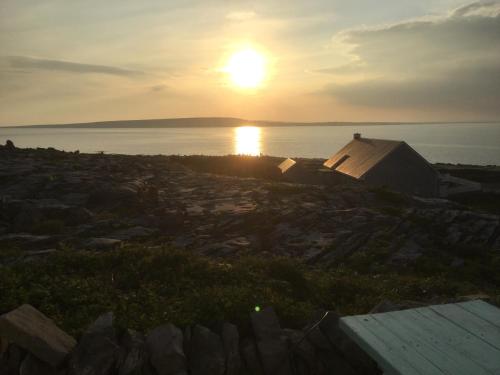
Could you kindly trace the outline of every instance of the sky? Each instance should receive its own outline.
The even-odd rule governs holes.
[[[0,0],[0,126],[179,117],[235,117],[258,120],[294,121],[500,121],[500,1],[410,0],[333,0],[285,1],[103,0],[70,1],[66,0]],[[259,87],[248,89],[234,86],[224,68],[233,54],[246,48],[256,51],[265,58],[265,76]]]

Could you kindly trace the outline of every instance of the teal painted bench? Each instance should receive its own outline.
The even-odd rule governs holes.
[[[342,317],[339,323],[341,329],[378,363],[384,374],[421,375],[443,374],[458,375],[500,375],[500,309],[480,300],[466,302],[431,306],[392,312]]]

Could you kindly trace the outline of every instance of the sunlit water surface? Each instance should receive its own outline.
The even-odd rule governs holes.
[[[492,164],[500,165],[500,123],[474,124],[429,124],[407,125],[367,125],[345,126],[257,127],[251,125],[235,128],[222,127],[204,128],[175,128],[153,129],[149,128],[93,129],[21,128],[0,128],[0,143],[4,144],[6,139],[11,139],[18,147],[52,147],[69,151],[96,152],[131,154],[202,154],[211,155],[244,154],[257,155],[261,154],[288,157],[312,157],[327,158],[352,138],[352,133],[359,132],[365,137],[404,140],[413,147],[431,162],[443,162],[485,165]]]

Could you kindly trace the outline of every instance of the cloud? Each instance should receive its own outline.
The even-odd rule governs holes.
[[[226,15],[226,19],[233,21],[242,21],[251,19],[255,17],[256,13],[253,11],[238,11],[234,12],[231,12]]]
[[[434,77],[426,77],[402,80],[367,80],[347,85],[333,85],[326,88],[325,92],[335,96],[341,101],[359,105],[383,108],[392,108],[399,107],[426,110],[437,110],[445,108],[453,108],[467,112],[482,111],[491,114],[500,115],[500,106],[498,105],[500,98],[498,91],[500,87],[500,67],[496,64],[492,63],[481,67],[469,68],[461,68],[452,72],[453,80],[450,76]]]
[[[145,73],[144,72],[116,67],[112,66],[81,63],[57,60],[33,58],[34,57],[18,56],[7,56],[6,59],[8,66],[13,69],[21,71],[40,70],[46,70],[62,72],[77,73],[87,74],[91,73],[112,75],[119,76],[129,76],[127,77],[142,75]]]
[[[499,106],[500,100],[500,20],[500,2],[475,2],[457,9],[444,16],[406,21],[382,27],[347,30],[334,36],[334,44],[351,56],[351,64],[315,70],[316,72],[330,74],[337,78],[322,91],[348,104],[374,107],[381,106],[389,108],[430,108],[453,111],[466,109],[470,111],[485,112],[486,116],[492,115],[500,116]],[[355,75],[359,78],[347,84],[342,81],[343,77]]]
[[[458,8],[452,12],[452,16],[459,17],[476,15],[483,16],[488,16],[493,17],[499,14],[500,10],[500,2],[494,1],[478,1]]]

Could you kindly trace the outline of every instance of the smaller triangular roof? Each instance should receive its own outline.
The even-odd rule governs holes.
[[[402,141],[362,138],[354,139],[324,163],[323,165],[328,168],[351,176],[355,178],[361,178],[371,169],[392,152],[406,143]]]

